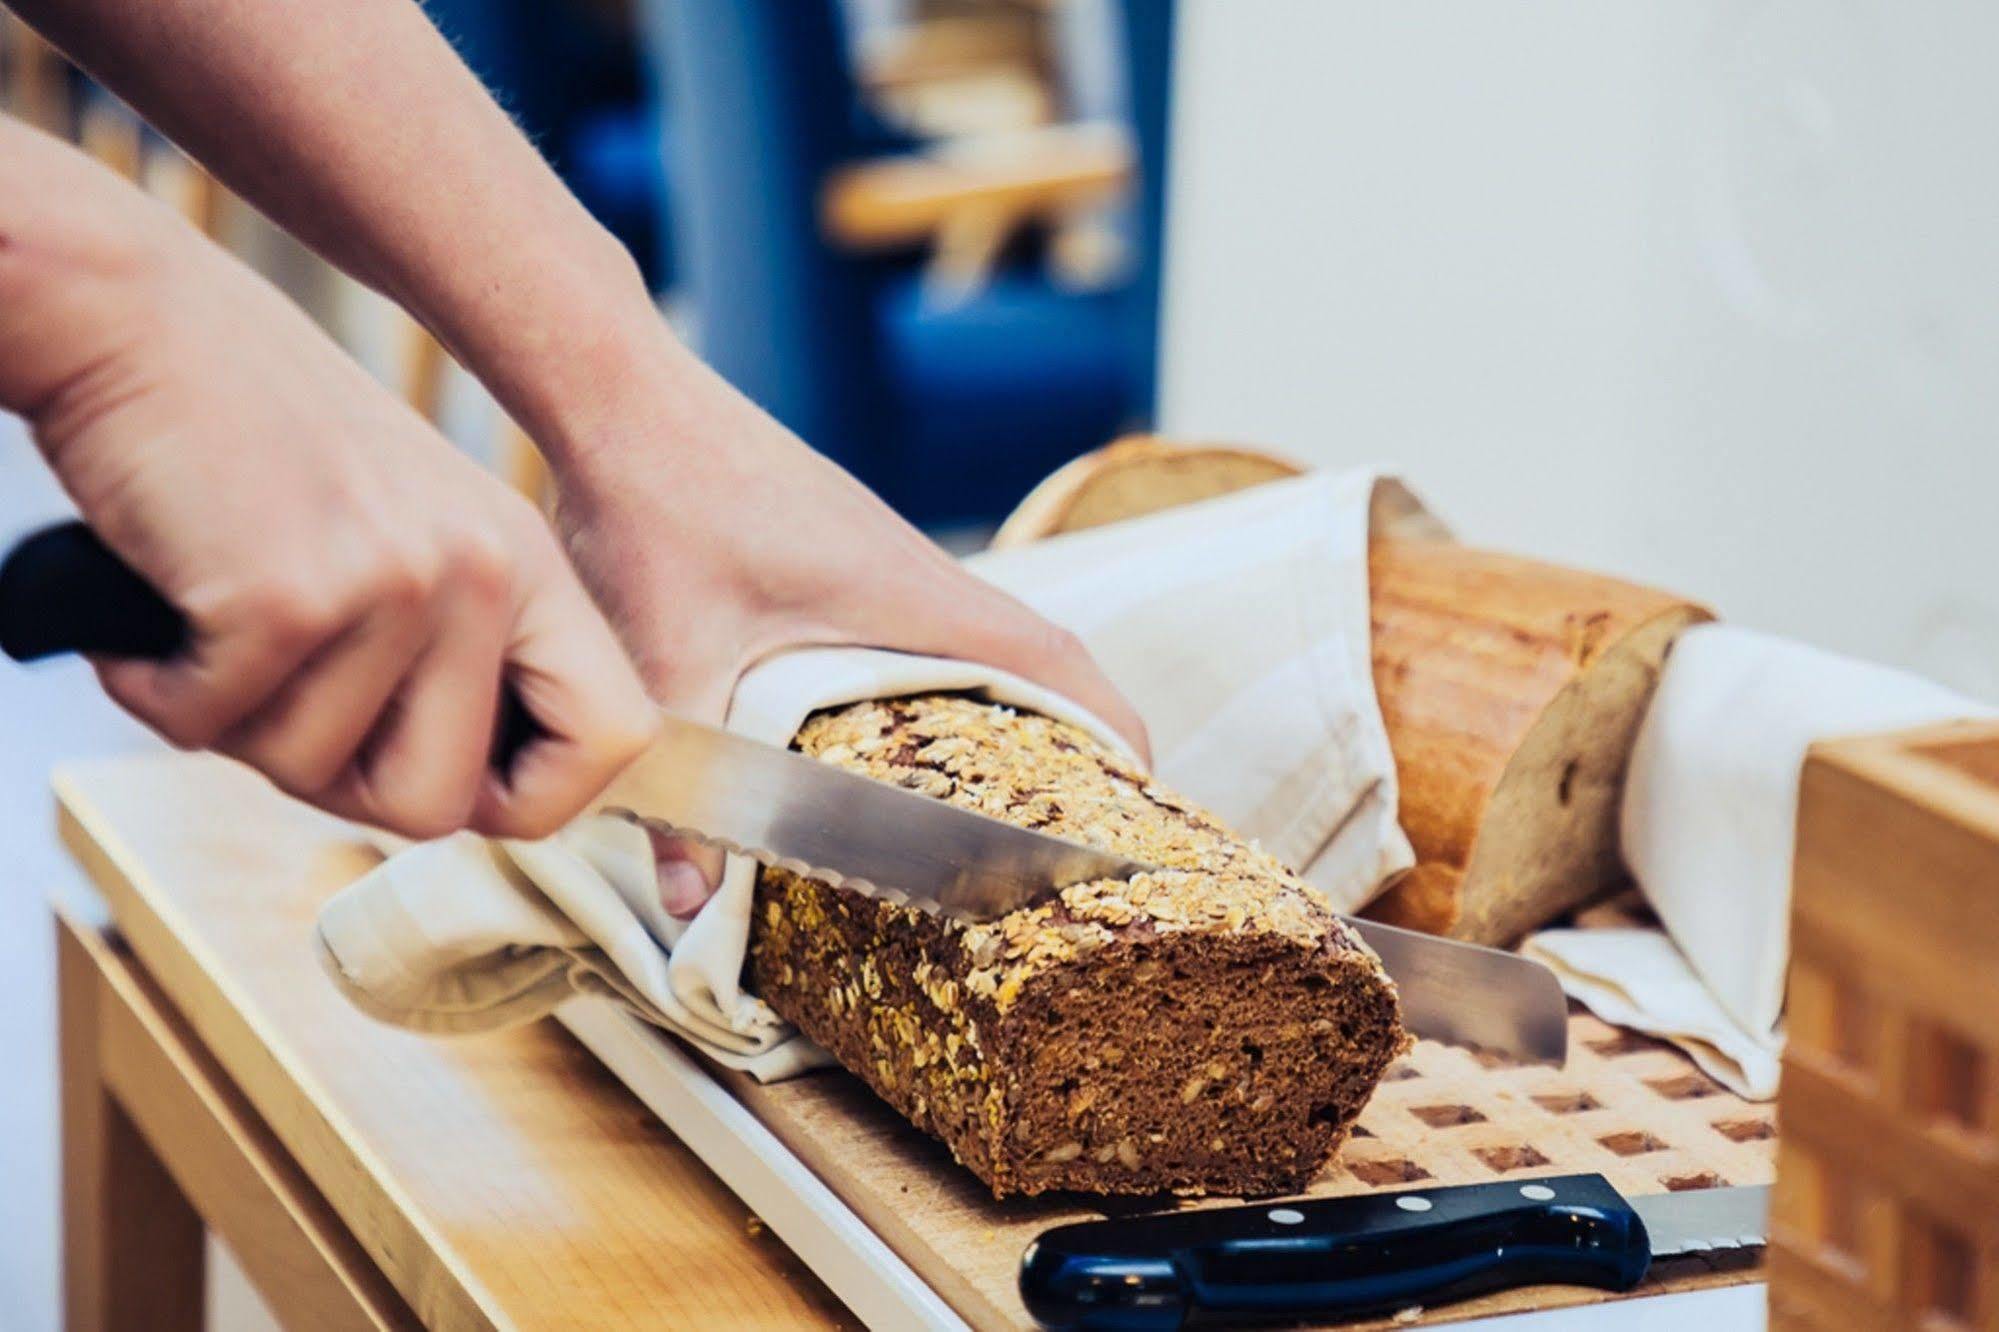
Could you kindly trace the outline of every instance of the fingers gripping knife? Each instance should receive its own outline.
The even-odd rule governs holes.
[[[0,650],[19,662],[70,653],[167,661],[186,649],[191,629],[184,615],[109,548],[86,524],[73,521],[48,527],[22,540],[0,564]],[[541,732],[515,692],[504,690],[492,745],[492,765],[503,774],[517,754]]]
[[[849,888],[970,920],[990,920],[1078,882],[1126,878],[1155,868],[1099,848],[1048,836],[869,779],[714,727],[669,715],[658,740],[605,793],[600,804],[648,825]],[[30,537],[0,564],[0,649],[22,661],[66,651],[166,659],[184,649],[189,629],[183,616],[81,524],[70,523]],[[1401,993],[1406,1024],[1420,1036],[1492,1048],[1527,1060],[1562,1063],[1566,1047],[1566,1004],[1550,971],[1516,956],[1356,919],[1347,921],[1381,957]],[[512,689],[507,689],[496,722],[492,761],[501,772],[540,731]]]

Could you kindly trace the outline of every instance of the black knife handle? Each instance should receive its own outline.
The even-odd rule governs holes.
[[[189,627],[183,615],[79,521],[49,527],[23,540],[0,565],[0,649],[15,660],[28,661],[71,652],[166,661],[186,646]]]
[[[1191,1323],[1262,1318],[1346,1319],[1389,1314],[1414,1305],[1432,1306],[1499,1289],[1538,1284],[1569,1284],[1625,1291],[1642,1279],[1650,1264],[1650,1241],[1642,1221],[1602,1175],[1579,1175],[1211,1209],[1062,1226],[1037,1237],[1022,1257],[1019,1285],[1027,1309],[1046,1327],[1061,1329],[1173,1329]]]
[[[73,521],[51,526],[21,541],[0,564],[0,650],[18,662],[71,653],[165,661],[185,650],[191,629],[185,616],[81,522]],[[491,755],[495,771],[506,773],[521,750],[543,733],[513,687],[503,686]]]

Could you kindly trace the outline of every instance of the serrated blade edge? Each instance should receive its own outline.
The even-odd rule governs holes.
[[[1155,868],[1097,847],[1054,837],[863,776],[810,757],[687,719],[668,716],[654,745],[612,784],[599,807],[714,846],[877,896],[927,905],[959,918],[978,921],[994,919],[1076,883],[1126,878]]]
[[[845,873],[829,865],[818,865],[780,854],[771,849],[704,832],[696,828],[679,826],[665,819],[644,816],[625,808],[609,807],[604,812],[629,819],[664,836],[692,841],[719,851],[752,859],[765,866],[780,869],[839,888],[851,889],[869,896],[934,913],[949,914],[934,896],[912,893],[859,876]]]
[[[967,921],[989,921],[1074,884],[1164,871],[1096,847],[1057,838],[835,767],[814,758],[682,718],[666,717],[659,740],[607,789],[597,808],[685,838],[840,886]],[[1363,921],[1348,920],[1379,953],[1404,996],[1405,1023],[1418,1035],[1487,1046],[1519,1058],[1559,1063],[1566,1047],[1565,1001],[1547,968],[1518,956]]]
[[[1686,1254],[1763,1247],[1767,1242],[1770,1187],[1766,1186],[1728,1186],[1626,1198],[1646,1225],[1654,1258]]]

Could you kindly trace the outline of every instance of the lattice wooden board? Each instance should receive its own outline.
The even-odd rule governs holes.
[[[1425,1041],[1392,1070],[1368,1107],[1350,1144],[1312,1192],[1338,1195],[1432,1180],[1450,1184],[1480,1182],[1503,1176],[1595,1171],[1629,1195],[1734,1184],[1769,1184],[1774,1172],[1773,1107],[1743,1101],[1709,1079],[1674,1048],[1578,1012],[1571,1017],[1570,1056],[1565,1069],[1522,1066]]]
[[[1571,1053],[1565,1069],[1529,1067],[1424,1041],[1391,1071],[1341,1156],[1309,1192],[1319,1195],[1596,1171],[1633,1196],[1674,1189],[1771,1182],[1775,1147],[1772,1106],[1745,1102],[1713,1083],[1672,1047],[1613,1027],[1579,1010],[1571,1016]],[[1019,1254],[1036,1233],[1062,1222],[1174,1205],[1171,1200],[1032,1199],[997,1203],[934,1142],[914,1130],[845,1073],[827,1072],[764,1088],[740,1078],[732,1085],[762,1120],[976,1328],[1031,1327],[1013,1287]],[[1753,1257],[1680,1263],[1648,1280],[1645,1292],[1734,1283],[1759,1275]],[[1438,1319],[1604,1299],[1598,1291],[1540,1288],[1450,1307]],[[1229,1205],[1241,1200],[1216,1199],[1193,1205]]]

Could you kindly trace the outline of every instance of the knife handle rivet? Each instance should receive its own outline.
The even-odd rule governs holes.
[[[1282,1225],[1299,1225],[1305,1220],[1304,1214],[1294,1209],[1288,1208],[1276,1208],[1267,1213],[1267,1218],[1272,1222]]]
[[[1419,1213],[1426,1212],[1432,1209],[1433,1203],[1427,1198],[1415,1195],[1404,1195],[1396,1197],[1396,1205],[1399,1209],[1410,1212]]]
[[[1522,1185],[1519,1191],[1522,1196],[1532,1201],[1548,1201],[1555,1197],[1554,1190],[1544,1185],[1538,1184]]]

